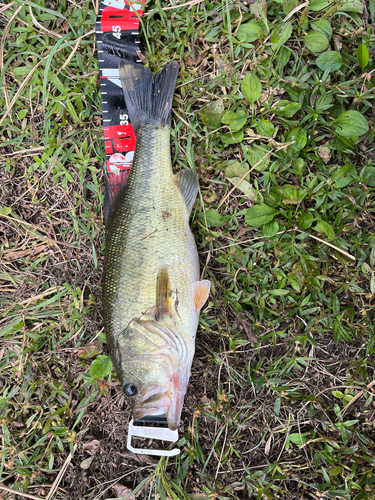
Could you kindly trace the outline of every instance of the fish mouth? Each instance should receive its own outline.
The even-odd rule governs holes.
[[[186,379],[179,371],[171,377],[171,384],[168,389],[158,386],[150,387],[133,410],[133,416],[135,420],[163,411],[166,415],[168,426],[171,430],[176,430],[179,426],[183,404],[187,386]]]

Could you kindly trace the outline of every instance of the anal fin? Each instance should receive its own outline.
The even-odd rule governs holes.
[[[189,217],[192,210],[198,191],[198,177],[197,173],[191,170],[185,169],[174,175],[174,182],[178,188],[185,202]]]

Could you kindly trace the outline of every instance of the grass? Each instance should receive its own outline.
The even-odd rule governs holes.
[[[180,62],[171,140],[174,166],[197,169],[200,179],[200,196],[191,216],[205,277],[212,280],[212,294],[202,314],[190,386],[186,397],[180,436],[181,456],[171,460],[136,457],[125,449],[129,411],[113,372],[99,381],[88,371],[92,358],[107,353],[103,331],[100,299],[104,241],[103,214],[103,170],[104,148],[94,32],[96,1],[37,1],[1,3],[2,38],[0,48],[1,93],[0,142],[2,156],[0,214],[0,418],[2,429],[0,456],[0,498],[23,498],[92,499],[122,497],[145,499],[329,499],[357,500],[375,498],[374,355],[375,234],[374,229],[375,162],[374,134],[375,2],[311,0],[309,5],[292,0],[251,2],[206,0],[181,5],[147,2],[141,50],[154,71],[172,59]]]

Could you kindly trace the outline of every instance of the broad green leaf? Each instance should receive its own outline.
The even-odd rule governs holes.
[[[321,220],[317,222],[316,229],[317,231],[326,235],[330,240],[334,240],[335,236],[334,230],[330,224],[322,220]]]
[[[297,102],[293,102],[285,100],[280,100],[272,110],[275,114],[280,116],[287,117],[291,117],[297,112],[301,109],[301,104]]]
[[[235,144],[243,141],[244,135],[244,131],[242,130],[237,131],[239,132],[229,132],[221,136],[221,139],[223,143],[228,145],[233,144]]]
[[[334,0],[311,0],[310,3],[310,10],[314,11],[318,11],[323,9],[330,5],[332,5],[333,1]]]
[[[310,212],[308,212],[302,211],[300,218],[298,222],[298,226],[303,230],[306,230],[311,227],[311,226],[314,221],[314,215]]]
[[[289,142],[296,141],[291,145],[287,148],[289,153],[294,153],[300,151],[306,146],[307,142],[307,135],[306,131],[300,128],[295,128],[288,133],[287,138],[287,142]]]
[[[225,176],[226,178],[230,178],[235,177],[240,178],[247,173],[250,169],[249,164],[245,162],[246,163],[241,163],[237,161],[232,161],[227,164],[227,166],[225,170]],[[250,179],[250,175],[245,176],[245,180],[249,181]]]
[[[270,207],[263,203],[259,204],[260,205],[255,205],[249,209],[247,211],[245,215],[245,220],[248,225],[255,228],[261,227],[271,221],[274,217],[276,210]]]
[[[365,183],[367,185],[373,187],[375,186],[375,167],[370,166],[366,166],[361,172],[361,178]]]
[[[256,125],[257,134],[268,137],[272,137],[272,136],[274,132],[274,126],[270,121],[263,119],[259,119]]]
[[[331,23],[327,20],[319,20],[321,21],[312,22],[311,24],[311,28],[315,31],[320,32],[327,37],[328,41],[331,38],[332,34],[332,30]]]
[[[339,9],[342,12],[351,12],[361,14],[363,13],[364,7],[361,1],[362,0],[347,0],[343,2],[342,2]]]
[[[326,51],[320,55],[316,60],[316,64],[321,70],[325,71],[329,69],[330,72],[336,71],[342,67],[343,63],[341,56],[338,52],[332,51]]]
[[[259,98],[261,94],[262,88],[261,82],[258,77],[254,73],[246,75],[241,84],[241,91],[245,98],[249,103],[253,105]]]
[[[313,52],[316,53],[322,52],[328,48],[329,42],[328,38],[320,32],[314,31],[313,31],[306,35],[303,40],[307,48],[308,49]]]
[[[334,182],[334,188],[336,189],[340,189],[347,186],[348,185],[353,182],[353,176],[355,176],[356,172],[354,165],[350,164],[346,165],[345,165],[336,172],[335,173],[332,177],[332,181]]]
[[[285,184],[279,188],[279,191],[283,197],[283,201],[282,201],[284,205],[293,204],[298,204],[300,200],[300,199],[304,194],[304,190],[298,187],[299,186]]]
[[[302,158],[298,158],[292,162],[292,170],[297,176],[301,176],[306,166],[306,162]]]
[[[93,455],[88,458],[84,460],[80,463],[80,467],[83,469],[88,469],[90,466],[95,457],[94,455]]]
[[[240,110],[236,112],[234,112],[230,110],[227,110],[222,117],[222,123],[228,125],[232,131],[233,132],[238,132],[246,123],[247,119],[247,115],[244,111]]]
[[[258,18],[263,20],[264,24],[268,27],[267,18],[267,1],[265,0],[256,0],[256,1],[250,4],[250,12]]]
[[[77,353],[78,357],[82,358],[83,359],[90,359],[101,353],[102,348],[101,350],[101,342],[99,341],[95,341],[87,344],[86,344],[78,349]]]
[[[214,111],[209,108],[205,108],[200,112],[202,119],[203,123],[207,126],[212,129],[217,129],[221,127],[221,118],[220,114]]]
[[[293,29],[292,25],[289,21],[288,23],[278,23],[272,33],[271,38],[271,43],[274,44],[270,47],[275,51],[284,45],[288,41],[292,34]]]
[[[224,216],[220,214],[217,210],[213,209],[210,209],[205,212],[205,216],[207,221],[207,225],[211,227],[217,227],[221,226],[226,223],[229,218],[230,220],[230,216]],[[204,216],[202,213],[202,220],[204,220]]]
[[[355,136],[359,136],[363,135],[368,132],[369,128],[367,121],[363,115],[359,112],[354,110],[349,110],[339,115],[337,119],[333,121],[333,126],[335,127],[335,131],[339,136],[350,137]]]
[[[301,445],[305,443],[306,441],[306,433],[301,433],[303,434],[297,433],[292,433],[289,435],[289,439],[293,444],[297,445]]]
[[[283,10],[284,14],[288,14],[295,8],[300,4],[299,0],[284,0],[282,1],[283,5]]]
[[[261,198],[260,194],[255,190],[247,180],[241,180],[240,184],[235,188],[240,190],[246,197],[248,199],[255,203],[259,202]],[[239,181],[240,181],[241,177],[232,177],[227,179],[230,181],[235,187]]]
[[[342,467],[340,466],[336,466],[336,467],[332,469],[329,473],[331,476],[336,476],[340,474],[342,470]]]
[[[90,368],[90,373],[93,378],[98,379],[102,379],[107,376],[111,372],[112,368],[112,362],[110,356],[100,355],[91,363]]]
[[[236,37],[242,42],[250,43],[261,38],[262,36],[262,30],[260,26],[257,22],[253,21],[248,23],[243,24],[238,28],[237,32]]]
[[[263,226],[262,231],[265,237],[271,238],[272,237],[276,235],[279,230],[279,225],[277,221],[271,221],[264,225]]]
[[[332,391],[332,395],[336,397],[336,398],[340,398],[340,399],[344,397],[344,394],[340,391]]]
[[[367,46],[363,43],[359,45],[357,52],[357,59],[358,63],[363,71],[369,62],[369,52]]]
[[[254,169],[258,171],[263,171],[267,169],[269,165],[270,161],[270,156],[265,157],[269,151],[261,146],[259,146],[252,144],[248,151],[248,159],[251,166],[253,167],[260,161],[262,162]]]

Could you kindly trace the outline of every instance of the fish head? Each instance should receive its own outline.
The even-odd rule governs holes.
[[[148,320],[133,320],[118,338],[118,347],[120,355],[120,362],[118,368],[118,375],[125,395],[132,405],[133,417],[137,419],[163,411],[166,416],[169,428],[173,430],[178,429],[184,398],[186,392],[194,350],[194,345],[189,337],[180,332],[169,318],[165,318],[158,321],[152,318]]]

